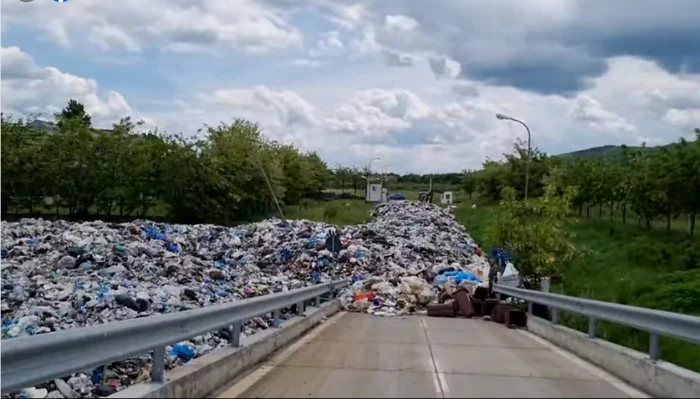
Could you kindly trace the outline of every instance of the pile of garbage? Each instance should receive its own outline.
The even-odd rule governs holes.
[[[279,292],[343,278],[352,278],[354,283],[341,294],[342,307],[348,310],[387,316],[424,312],[427,304],[435,300],[441,285],[459,283],[463,280],[483,281],[487,279],[489,265],[479,248],[451,213],[433,204],[410,202],[393,202],[375,207],[370,223],[339,228],[323,223],[302,220],[284,221],[276,219],[235,227],[208,225],[170,225],[137,220],[131,223],[114,224],[99,221],[80,223],[26,218],[17,223],[2,222],[2,340],[158,314],[191,309]],[[129,385],[148,380],[150,356],[146,355],[52,382],[23,391],[24,397],[80,397],[106,396]],[[168,347],[167,369],[172,368],[229,343],[228,329],[197,337]],[[242,334],[249,335],[272,326],[270,317],[257,317],[244,324]],[[283,319],[292,312],[282,311]]]

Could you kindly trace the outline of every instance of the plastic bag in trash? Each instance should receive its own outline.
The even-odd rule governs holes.
[[[195,349],[191,346],[183,343],[179,343],[174,346],[170,352],[172,355],[176,356],[182,360],[187,362],[193,358],[195,354]]]

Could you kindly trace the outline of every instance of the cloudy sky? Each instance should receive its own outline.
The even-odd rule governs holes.
[[[700,126],[700,0],[517,0],[474,1],[466,0],[123,0],[119,1],[71,0],[67,2],[2,0],[2,111],[18,116],[30,114],[53,115],[72,97],[84,103],[98,126],[107,126],[127,114],[170,132],[192,133],[202,126],[241,117],[258,122],[267,136],[319,152],[328,163],[365,165],[374,156],[383,160],[373,165],[397,172],[445,172],[478,167],[486,157],[497,158],[526,133],[520,125],[495,119],[497,111],[524,120],[531,128],[535,146],[554,154],[605,144],[660,144],[691,136],[692,128]]]

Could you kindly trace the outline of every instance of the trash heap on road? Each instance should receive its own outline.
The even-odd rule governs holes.
[[[128,319],[191,309],[284,291],[342,278],[352,278],[353,283],[341,293],[341,305],[348,310],[387,316],[424,312],[427,304],[436,300],[440,285],[457,284],[464,280],[482,281],[487,279],[489,265],[479,248],[451,213],[433,204],[410,202],[379,204],[368,223],[338,229],[328,224],[301,220],[284,222],[276,219],[235,227],[208,225],[170,225],[137,220],[131,223],[115,224],[98,221],[81,223],[26,218],[17,223],[2,222],[2,339],[9,339]],[[23,391],[24,397],[81,397],[106,396],[129,385],[148,380],[150,356],[145,355],[51,382]],[[220,330],[167,347],[167,365],[169,369],[228,344],[228,330]],[[244,324],[242,334],[250,335],[272,325],[268,317],[257,317]],[[282,311],[282,317],[292,313]]]

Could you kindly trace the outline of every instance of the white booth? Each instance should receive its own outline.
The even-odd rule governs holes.
[[[441,199],[440,197],[441,204],[446,204],[448,205],[453,203],[453,192],[449,191],[448,191],[441,193]]]

